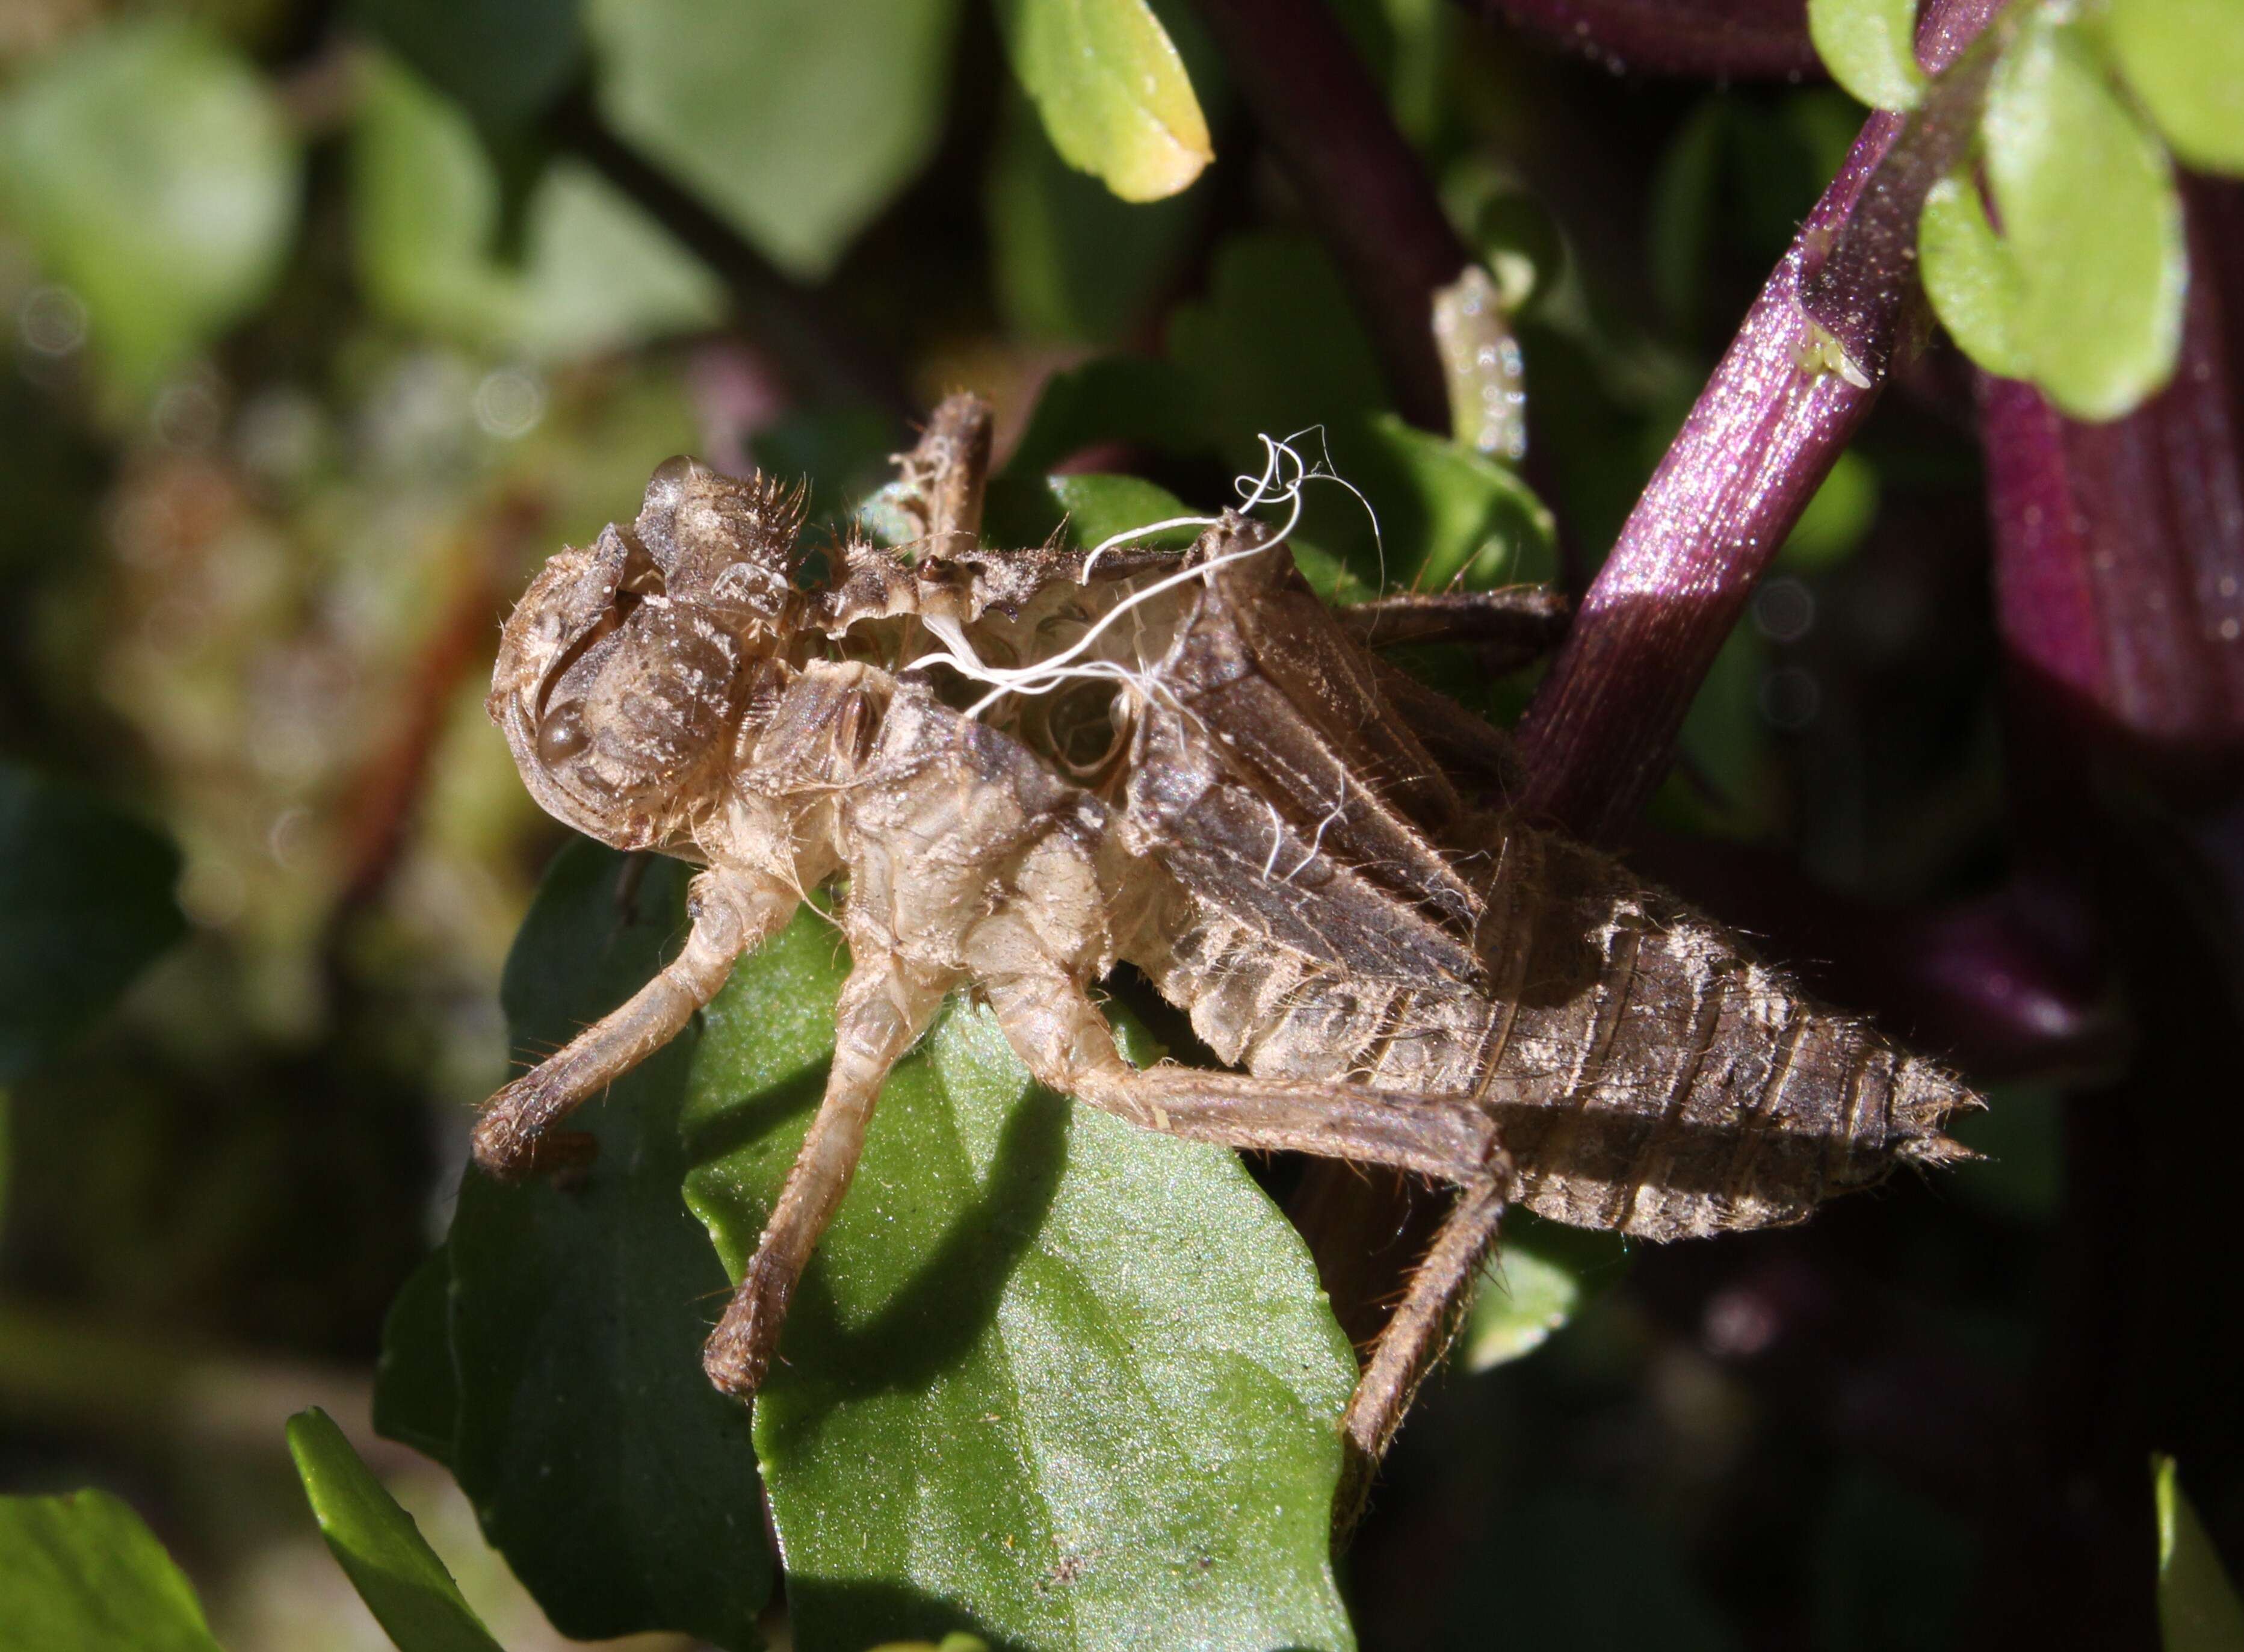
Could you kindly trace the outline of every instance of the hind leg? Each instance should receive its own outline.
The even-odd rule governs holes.
[[[1458,1200],[1370,1353],[1343,1423],[1354,1459],[1352,1497],[1389,1446],[1417,1387],[1448,1345],[1508,1202],[1513,1172],[1487,1114],[1463,1098],[1383,1091],[1356,1084],[1278,1080],[1166,1065],[1138,1071],[1123,1061],[1103,1014],[1072,978],[1056,972],[983,983],[997,1022],[1039,1081],[1154,1130],[1241,1148],[1290,1150],[1436,1175],[1458,1187]]]

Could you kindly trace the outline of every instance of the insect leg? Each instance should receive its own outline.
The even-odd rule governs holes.
[[[971,394],[960,393],[947,396],[933,413],[917,444],[909,453],[897,456],[902,482],[909,498],[906,507],[925,520],[927,538],[938,556],[972,548],[980,533],[991,437],[991,414],[988,404]]]
[[[1139,1071],[1124,1064],[1103,1016],[1072,978],[1057,975],[986,981],[983,987],[1001,1026],[1040,1081],[1154,1129],[1239,1148],[1287,1149],[1431,1174],[1457,1184],[1460,1196],[1371,1353],[1342,1425],[1355,1451],[1359,1480],[1385,1452],[1422,1378],[1440,1356],[1490,1249],[1508,1200],[1513,1173],[1488,1114],[1461,1098],[1385,1091],[1355,1084],[1264,1080],[1247,1075],[1165,1066]]]
[[[1151,1129],[1239,1148],[1294,1151],[1415,1171],[1467,1187],[1508,1182],[1510,1171],[1490,1114],[1463,1097],[1382,1090],[1355,1083],[1276,1080],[1165,1064],[1139,1071],[1123,1060],[1103,1014],[1075,980],[1057,973],[986,980],[982,986],[1001,1027],[1039,1081]]]
[[[475,1163],[487,1174],[506,1181],[587,1161],[591,1139],[577,1133],[545,1134],[586,1100],[667,1043],[724,985],[739,957],[761,944],[786,924],[799,902],[795,892],[771,879],[712,870],[694,878],[689,904],[693,926],[680,953],[632,999],[529,1072],[502,1087],[487,1105],[471,1138]]]
[[[1425,1256],[1412,1275],[1402,1301],[1374,1344],[1343,1421],[1343,1431],[1357,1455],[1359,1479],[1384,1455],[1423,1379],[1438,1360],[1457,1327],[1480,1269],[1497,1241],[1498,1222],[1508,1204],[1509,1177],[1491,1176],[1464,1188]]]
[[[1355,640],[1369,648],[1441,642],[1477,644],[1492,653],[1491,669],[1509,669],[1528,663],[1554,647],[1565,633],[1572,606],[1564,592],[1544,586],[1518,586],[1491,590],[1438,592],[1400,592],[1337,609],[1336,617]]]
[[[753,1396],[762,1382],[785,1321],[793,1289],[854,1176],[876,1099],[891,1069],[934,1019],[950,984],[896,967],[859,965],[845,984],[836,1008],[836,1046],[824,1097],[741,1282],[704,1349],[704,1370],[717,1388],[744,1398]]]

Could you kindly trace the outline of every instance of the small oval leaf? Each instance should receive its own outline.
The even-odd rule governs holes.
[[[2215,172],[2244,173],[2244,6],[2233,0],[2112,0],[2106,21],[2107,38],[2127,81],[2179,157],[2192,166]]]
[[[313,1407],[291,1418],[286,1429],[289,1450],[323,1538],[365,1604],[401,1652],[501,1652],[499,1646],[462,1596],[450,1573],[422,1536],[416,1524],[362,1462],[341,1430],[323,1411]]]
[[[1992,229],[1977,186],[1966,170],[1943,179],[1928,194],[1918,229],[1922,281],[1936,315],[1957,345],[1982,369],[2000,377],[2026,378],[2033,366],[2019,344],[2018,313],[2022,301],[2021,281],[2011,254]]]
[[[1037,106],[1055,149],[1071,166],[1099,177],[1125,200],[1150,201],[1176,193],[1189,186],[1213,157],[1207,125],[1179,51],[1146,0],[1005,0],[998,8],[1015,71]]]
[[[1904,111],[1916,106],[1928,81],[1916,57],[1916,0],[1808,0],[1808,17],[1813,44],[1835,81],[1858,100],[1875,108]]]
[[[2084,28],[2045,10],[2031,17],[1996,71],[1983,129],[1994,201],[2023,284],[2017,341],[2036,382],[2061,410],[2078,419],[2106,420],[2130,411],[2168,377],[2178,353],[2187,265],[2180,204],[2168,156],[2118,94]]]

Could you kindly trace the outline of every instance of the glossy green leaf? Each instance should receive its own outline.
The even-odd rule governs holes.
[[[1159,291],[1173,280],[1197,212],[1192,202],[1178,200],[1139,206],[1124,203],[1097,181],[1065,165],[1026,103],[1017,96],[1006,100],[985,195],[992,270],[1002,311],[1013,331],[1032,339],[1097,344],[1113,344],[1140,322]]]
[[[177,852],[165,838],[97,801],[10,764],[0,764],[0,1086],[10,1084],[78,1034],[120,993],[151,960],[179,938],[186,926],[172,892],[180,867]]]
[[[2187,263],[2179,196],[2165,149],[2135,117],[2106,77],[2102,58],[2080,24],[2059,22],[2046,10],[2029,19],[1996,70],[1983,126],[1988,176],[2022,287],[2014,322],[2019,354],[2052,403],[2077,418],[2104,419],[2124,414],[2165,382],[2178,352]]]
[[[1115,195],[1135,203],[1160,200],[1186,188],[1213,157],[1208,127],[1180,54],[1146,0],[1000,0],[998,13],[1015,72],[1038,110],[1056,152],[1071,166],[1100,178]]]
[[[1927,81],[1915,53],[1916,0],[1808,0],[1808,18],[1813,44],[1835,80],[1861,102],[1875,108],[1905,110],[1914,107],[1922,96]]]
[[[712,322],[722,311],[722,293],[713,278],[636,207],[580,164],[558,161],[534,187],[527,205],[523,258],[508,263],[496,255],[501,206],[498,177],[465,116],[399,64],[380,59],[371,64],[352,141],[354,249],[361,278],[374,305],[404,324],[455,337],[475,348],[551,360],[594,354]]]
[[[2244,173],[2244,8],[2232,0],[2112,0],[2105,18],[2106,38],[2127,81],[2177,154],[2186,162],[2204,170]]]
[[[756,1432],[782,1546],[799,1646],[849,1652],[887,1638],[966,1629],[1019,1649],[1157,1645],[1252,1649],[1352,1645],[1330,1569],[1328,1524],[1340,1460],[1336,1425],[1355,1369],[1299,1237],[1229,1154],[1146,1132],[1034,1087],[986,1014],[955,1005],[888,1083],[852,1189],[795,1294],[781,1358],[756,1405]],[[686,1122],[698,1160],[687,1195],[736,1272],[753,1247],[821,1093],[845,955],[828,923],[809,912],[737,974],[708,1013]]]
[[[417,1526],[367,1467],[327,1413],[314,1407],[290,1418],[287,1432],[291,1454],[324,1540],[357,1592],[400,1652],[499,1652],[498,1644],[469,1607],[450,1574],[423,1538]]]
[[[274,95],[253,66],[217,37],[173,15],[130,16],[93,29],[24,74],[0,98],[0,207],[51,273],[85,301],[97,349],[125,387],[145,388],[258,303],[279,273],[297,217],[301,153]]]
[[[1029,478],[997,477],[991,482],[985,517],[986,531],[994,544],[1038,544],[1062,531],[1068,544],[1088,548],[1125,535],[1128,542],[1152,547],[1179,550],[1190,545],[1201,531],[1198,525],[1178,525],[1147,533],[1139,531],[1200,514],[1162,488],[1135,477],[1091,473]]]
[[[2033,369],[2018,334],[2024,287],[2017,264],[1991,227],[1977,183],[1967,171],[1943,179],[1928,194],[1919,223],[1919,248],[1922,277],[1928,297],[1953,340],[1977,364],[2000,377],[2025,378]]]
[[[139,1518],[121,1500],[104,1492],[87,1490],[59,1497],[0,1497],[0,1645],[38,1652],[219,1652],[191,1586]]]
[[[2158,1599],[2164,1652],[2244,1652],[2244,1606],[2193,1505],[2180,1486],[2175,1459],[2160,1454],[2152,1459],[2158,1529]]]
[[[470,112],[486,130],[497,132],[519,126],[544,112],[581,71],[585,50],[578,0],[357,0],[353,11],[363,26]]]
[[[1458,1355],[1468,1370],[1478,1372],[1522,1357],[1538,1349],[1583,1309],[1620,1281],[1628,1269],[1629,1250],[1622,1235],[1562,1227],[1519,1210],[1505,1215],[1499,1249],[1481,1282],[1463,1333]]]
[[[453,1464],[458,1430],[459,1391],[450,1344],[450,1257],[442,1245],[418,1265],[392,1302],[384,1321],[372,1407],[372,1422],[375,1433],[409,1446],[448,1467]]]
[[[852,239],[929,159],[940,132],[957,0],[759,0],[759,3],[713,5],[703,0],[589,0],[585,19],[598,61],[600,104],[615,127],[700,194],[786,271],[808,280],[826,274]]]
[[[562,1632],[581,1639],[671,1628],[734,1649],[754,1645],[754,1622],[769,1593],[770,1574],[747,1410],[713,1391],[700,1370],[700,1345],[727,1291],[722,1269],[678,1195],[686,1168],[677,1115],[696,1036],[690,1032],[619,1080],[581,1116],[600,1143],[600,1158],[578,1184],[504,1187],[473,1174],[463,1184],[447,1245],[452,1269],[449,1325],[459,1395],[452,1467],[492,1540]],[[503,991],[517,1055],[551,1050],[641,986],[678,941],[686,870],[659,856],[632,870],[623,857],[578,839],[556,860],[510,957]]]

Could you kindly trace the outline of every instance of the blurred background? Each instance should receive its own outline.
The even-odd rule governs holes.
[[[1340,277],[1190,10],[1162,5],[1213,132],[1214,163],[1180,195],[1130,206],[1062,162],[1010,75],[988,10],[951,0],[524,0],[511,5],[340,8],[308,0],[8,0],[0,19],[0,1490],[109,1486],[134,1503],[199,1583],[221,1642],[239,1650],[383,1646],[307,1519],[279,1422],[314,1399],[344,1419],[510,1648],[552,1643],[442,1471],[362,1428],[382,1314],[448,1216],[471,1112],[507,1072],[497,972],[559,829],[533,809],[481,707],[499,618],[541,559],[633,511],[650,467],[674,450],[808,477],[827,514],[877,484],[914,411],[963,386],[997,403],[1001,457],[1037,423],[1039,466],[1135,471],[1213,506],[1255,432],[1327,421],[1342,475],[1380,473],[1362,421],[1391,401]],[[1842,1203],[1807,1229],[1597,1263],[1597,1297],[1534,1352],[1430,1388],[1343,1572],[1365,1645],[1586,1647],[1873,1649],[1955,1645],[2022,1574],[1991,1561],[2001,1425],[2045,1398],[2068,1226],[2058,1090],[2119,1072],[2124,1044],[2095,962],[2024,971],[1977,1072],[2004,1085],[1967,1132],[1986,1162]],[[1964,365],[1939,345],[1915,360],[1812,505],[1689,713],[1681,762],[1637,836],[1645,864],[1803,965],[1828,992],[1951,1049],[1957,1003],[1923,978],[1982,970],[2011,875],[1982,482]],[[1528,375],[1531,479],[1556,519],[1548,539],[1484,525],[1484,575],[1586,580],[1754,294],[1843,157],[1863,112],[1806,68],[1760,85],[1623,76],[1442,0],[1342,0],[1332,7],[1467,241],[1509,288]],[[2244,1534],[2235,1461],[2206,1458],[2199,1500],[2217,1534]]]

